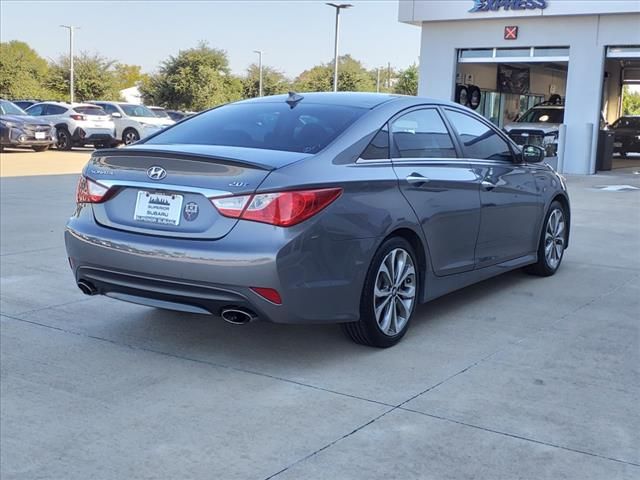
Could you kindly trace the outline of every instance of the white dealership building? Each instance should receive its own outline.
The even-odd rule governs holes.
[[[422,28],[421,42],[419,95],[455,100],[464,84],[477,86],[482,94],[476,110],[501,127],[512,121],[533,105],[551,100],[564,103],[565,110],[563,126],[559,129],[558,168],[565,173],[595,173],[599,133],[605,123],[612,123],[620,115],[624,85],[640,85],[640,0],[399,0],[399,20]]]

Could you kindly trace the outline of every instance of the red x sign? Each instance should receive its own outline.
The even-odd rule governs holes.
[[[504,30],[504,39],[507,40],[516,40],[518,37],[518,26],[506,26]]]

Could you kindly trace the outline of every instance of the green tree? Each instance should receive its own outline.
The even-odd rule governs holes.
[[[91,55],[83,51],[79,56],[74,57],[74,89],[75,101],[85,101],[94,99],[109,100],[118,100],[120,97],[113,68],[116,62],[96,54]],[[58,61],[50,64],[49,73],[46,80],[46,86],[60,98],[68,100],[68,96],[70,79],[69,58],[63,55]]]
[[[343,91],[375,91],[376,85],[374,80],[369,73],[360,62],[354,59],[349,55],[339,56],[338,85],[338,90]],[[294,82],[294,86],[297,91],[331,91],[333,87],[333,62],[319,65],[301,73]]]
[[[0,42],[0,95],[6,98],[13,99],[30,98],[37,99],[50,97],[44,85],[48,71],[48,63],[25,43],[20,41]]]
[[[271,67],[263,66],[263,95],[265,96],[286,93],[291,87],[289,80],[285,77],[283,73]],[[243,98],[249,98],[257,97],[259,94],[259,67],[255,64],[251,64],[247,70],[246,77],[243,78]]]
[[[141,92],[145,102],[183,110],[201,110],[242,98],[243,86],[241,80],[230,73],[227,55],[225,51],[209,47],[207,43],[200,43],[196,48],[180,51],[177,56],[172,56],[163,62],[158,73],[151,76],[141,84]]]
[[[399,94],[410,95],[416,96],[418,92],[418,69],[417,65],[413,64],[406,69],[400,72],[396,83],[394,87],[394,92]]]
[[[114,70],[115,86],[118,91],[138,85],[146,79],[147,75],[141,72],[141,67],[137,65],[133,65],[118,63],[114,65]]]
[[[623,89],[623,98],[622,115],[640,115],[640,92],[636,91],[631,91],[630,85],[625,85]]]

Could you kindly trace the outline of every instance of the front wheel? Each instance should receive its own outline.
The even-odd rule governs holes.
[[[57,142],[56,147],[57,149],[66,151],[71,150],[72,146],[72,141],[71,136],[69,132],[66,128],[59,128],[57,131]]]
[[[131,128],[124,131],[122,140],[125,145],[129,145],[134,143],[138,141],[140,137],[137,131]]]
[[[556,273],[562,261],[567,240],[567,217],[564,207],[557,201],[553,201],[545,218],[544,228],[539,241],[538,254],[538,262],[525,268],[525,272],[539,276],[550,276]]]
[[[361,297],[360,320],[356,322],[343,324],[343,330],[356,343],[383,348],[392,346],[399,342],[406,333],[417,302],[418,294],[419,278],[415,252],[409,242],[400,237],[393,237],[383,243],[375,255],[369,268]]]

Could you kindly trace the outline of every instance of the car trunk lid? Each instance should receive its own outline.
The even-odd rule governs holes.
[[[211,203],[210,198],[233,195],[252,194],[272,170],[308,156],[308,154],[222,146],[186,145],[141,145],[134,147],[96,151],[84,171],[86,177],[110,189],[106,201],[92,205],[96,221],[104,226],[142,234],[199,239],[218,239],[229,233],[238,220],[222,216]]]

